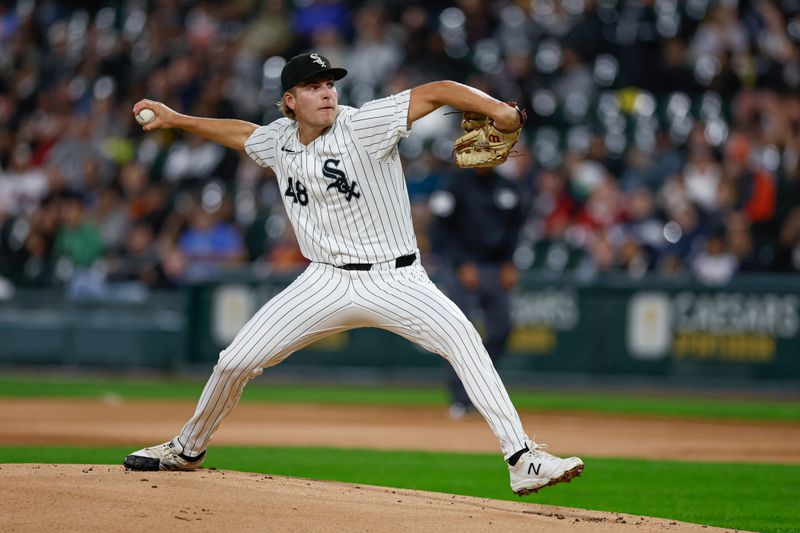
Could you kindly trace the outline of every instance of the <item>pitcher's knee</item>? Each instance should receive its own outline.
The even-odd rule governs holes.
[[[214,368],[214,372],[218,374],[241,376],[249,376],[248,379],[255,377],[263,372],[258,358],[248,357],[244,355],[234,356],[225,350],[222,350],[217,364]]]

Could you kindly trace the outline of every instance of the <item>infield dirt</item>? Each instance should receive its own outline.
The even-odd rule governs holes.
[[[553,453],[611,457],[692,460],[712,462],[742,461],[790,464],[800,464],[800,425],[790,423],[619,416],[578,413],[543,413],[521,412],[523,424],[531,436],[548,444]],[[322,446],[356,448],[475,452],[498,452],[497,441],[482,418],[475,416],[458,421],[448,420],[445,409],[430,407],[249,403],[239,404],[214,437],[213,444],[240,445]],[[103,399],[0,399],[0,444],[13,445],[57,444],[74,445],[153,445],[173,438],[195,409],[192,401],[125,401],[109,396]]]
[[[666,531],[671,532],[712,531],[716,528],[654,518],[398,489],[206,469],[188,473],[128,473],[119,465],[4,465],[0,466],[0,530],[12,532],[69,531],[159,531],[179,528],[188,531],[437,531],[525,531],[558,532]],[[497,452],[497,443],[484,421],[478,417],[451,422],[442,408],[259,403],[243,403],[234,410],[214,439],[214,445],[287,445]],[[797,424],[673,419],[550,412],[521,414],[526,428],[558,454],[719,461],[800,463],[800,428]],[[0,399],[0,445],[148,445],[163,442],[174,436],[195,408],[193,401],[125,401],[109,396],[103,399]]]
[[[96,465],[0,465],[0,505],[4,532],[71,531],[91,532],[166,531],[260,532],[351,531],[390,532],[408,531],[455,532],[517,531],[597,533],[647,531],[691,533],[725,530],[670,520],[417,491],[236,472],[204,470],[192,472],[127,472],[120,466]]]

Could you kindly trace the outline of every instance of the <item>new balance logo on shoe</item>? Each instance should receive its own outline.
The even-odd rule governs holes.
[[[511,487],[516,494],[521,496],[536,492],[543,488],[562,483],[569,482],[575,477],[582,473],[584,465],[580,458],[572,457],[563,459],[543,451],[545,445],[527,441],[526,446],[528,451],[522,455],[516,465],[509,464]]]

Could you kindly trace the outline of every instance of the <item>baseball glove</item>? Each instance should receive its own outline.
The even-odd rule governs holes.
[[[526,116],[514,103],[508,103],[520,114],[520,127],[516,130],[509,133],[502,132],[495,127],[493,120],[489,117],[479,113],[466,111],[462,113],[461,127],[466,132],[456,140],[454,148],[456,164],[461,168],[494,167],[506,161],[521,132]]]

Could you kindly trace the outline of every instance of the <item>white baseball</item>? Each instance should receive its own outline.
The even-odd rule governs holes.
[[[135,115],[136,121],[141,125],[145,125],[151,122],[155,119],[155,113],[151,109],[147,108],[143,108],[140,112]]]

